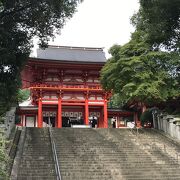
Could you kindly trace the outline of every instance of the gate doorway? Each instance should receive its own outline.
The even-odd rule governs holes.
[[[51,126],[52,127],[56,127],[56,117],[52,117],[48,116],[50,117],[43,117],[43,127],[47,127]]]
[[[72,125],[83,125],[84,124],[84,120],[80,117],[62,117],[62,127],[72,127]]]

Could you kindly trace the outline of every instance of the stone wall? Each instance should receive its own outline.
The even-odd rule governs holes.
[[[1,123],[0,128],[3,129],[6,136],[7,137],[9,137],[11,132],[13,128],[14,126],[15,128],[15,117],[16,107],[12,107],[8,112],[7,110],[5,117],[3,117],[4,121],[4,124],[2,124]]]
[[[177,139],[180,140],[180,118],[175,116],[165,115],[159,115],[161,116],[157,116],[154,121],[154,128],[160,130],[164,131],[166,133],[172,137]]]

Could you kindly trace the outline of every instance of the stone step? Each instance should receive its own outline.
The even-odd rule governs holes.
[[[180,167],[174,163],[173,158],[167,157],[161,157],[158,152],[152,150],[151,153],[147,154],[146,149],[153,149],[152,144],[148,144],[144,145],[138,142],[137,143],[137,138],[131,135],[130,131],[109,131],[101,130],[91,131],[81,130],[81,134],[78,130],[74,136],[75,130],[67,130],[66,128],[66,132],[61,133],[57,130],[54,131],[54,137],[60,141],[56,141],[57,149],[59,156],[60,164],[62,171],[70,172],[70,173],[74,172],[75,173],[79,172],[84,173],[81,168],[87,171],[90,166],[93,172],[95,166],[101,165],[99,168],[100,171],[109,167],[116,170],[115,166],[121,169],[126,176],[125,179],[131,178],[139,179],[137,178],[143,179],[145,174],[147,176],[153,174],[154,171],[160,175],[156,177],[155,174],[153,177],[159,178],[163,173],[170,176],[177,175],[178,177],[179,171],[175,169]],[[132,176],[127,174],[132,174],[133,168],[136,172]],[[132,139],[129,143],[127,140],[127,136]],[[113,139],[115,135],[118,140]],[[110,134],[111,138],[106,137]],[[144,170],[147,172],[143,174]],[[119,173],[115,175],[120,175]],[[133,177],[136,175],[138,177]],[[171,168],[173,164],[173,168]],[[144,148],[144,150],[141,149]]]
[[[168,179],[180,179],[180,164],[178,164],[176,159],[171,155],[179,149],[180,149],[180,145],[173,145],[174,149],[171,146],[171,142],[157,133],[153,133],[153,131],[140,130],[138,136],[136,132],[132,132],[127,129],[79,129],[65,128],[59,129],[53,128],[53,133],[61,172],[63,180],[97,180],[101,179],[106,180],[117,180],[121,179],[128,180],[155,179],[159,180]],[[37,129],[39,130],[34,129],[28,130],[23,156],[21,162],[21,166],[25,170],[19,172],[19,178],[28,177],[31,179],[37,178],[38,179],[47,179],[47,177],[43,175],[43,171],[48,177],[48,173],[52,172],[52,176],[48,178],[55,178],[54,169],[54,165],[48,131],[47,129]],[[168,153],[164,152],[164,142],[169,149]]]
[[[49,179],[51,180],[56,179],[55,172],[55,168],[52,153],[50,140],[49,133],[48,129],[28,128],[27,127],[25,141],[22,158],[21,157],[21,162],[19,168],[18,175],[18,179]]]

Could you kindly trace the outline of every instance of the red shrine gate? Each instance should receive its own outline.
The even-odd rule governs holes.
[[[97,127],[108,128],[107,102],[110,96],[110,93],[103,90],[101,87],[99,79],[101,69],[105,63],[106,59],[103,50],[100,48],[87,48],[54,46],[50,46],[45,50],[38,50],[37,58],[30,58],[22,73],[23,88],[29,88],[31,93],[31,99],[28,104],[21,105],[19,113],[24,123],[23,125],[27,125],[25,120],[29,119],[33,122],[33,126],[38,127],[42,127],[48,125],[48,121],[55,127],[61,128],[62,126],[66,126],[68,119],[78,119],[82,121],[84,125],[89,125],[89,118],[95,116],[97,119]]]

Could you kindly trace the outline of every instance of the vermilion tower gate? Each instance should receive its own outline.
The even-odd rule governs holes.
[[[22,122],[26,125],[31,120],[31,124],[36,127],[43,127],[47,122],[47,117],[52,117],[49,119],[54,126],[60,128],[66,123],[67,119],[66,117],[77,118],[81,119],[85,125],[89,125],[89,118],[96,115],[97,121],[97,126],[99,127],[108,128],[107,102],[110,96],[110,93],[103,90],[100,84],[99,77],[100,79],[100,71],[106,61],[106,59],[102,48],[67,47],[59,46],[50,46],[45,50],[38,50],[37,54],[37,58],[30,58],[22,73],[23,88],[29,88],[31,93],[31,98],[28,104],[20,105],[20,111]]]

